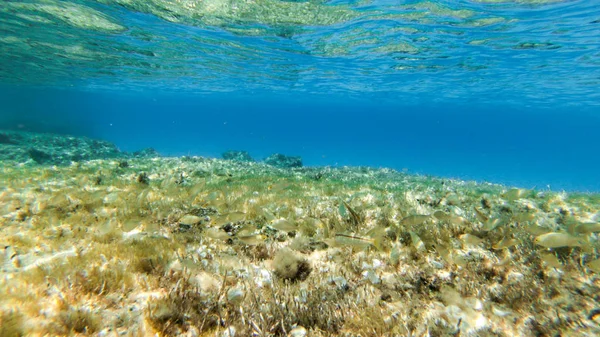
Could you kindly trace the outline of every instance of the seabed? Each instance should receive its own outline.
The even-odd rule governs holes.
[[[600,336],[598,239],[600,196],[519,189],[497,185],[406,174],[387,169],[357,168],[303,168],[283,169],[259,163],[192,157],[83,160],[66,166],[30,165],[4,162],[0,170],[0,336],[386,336]]]

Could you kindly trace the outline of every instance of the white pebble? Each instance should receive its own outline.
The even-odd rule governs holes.
[[[372,284],[379,284],[381,281],[381,279],[377,276],[373,270],[369,270],[362,273],[363,277],[367,279]]]
[[[241,288],[237,287],[236,288],[232,288],[228,290],[227,294],[227,298],[230,303],[237,304],[241,303],[244,297],[244,292]]]
[[[303,337],[307,335],[307,331],[304,327],[300,326],[296,326],[298,327],[293,328],[288,335],[288,337]]]
[[[235,327],[231,326],[225,328],[224,332],[220,335],[223,337],[234,337],[236,335],[236,331]]]

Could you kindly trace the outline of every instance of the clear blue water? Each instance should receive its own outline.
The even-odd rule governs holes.
[[[600,191],[600,137],[600,1],[327,1],[288,2],[272,0],[227,0],[185,1],[133,0],[69,1],[5,1],[0,4],[0,127],[78,134],[110,140],[127,152],[152,146],[165,155],[200,155],[217,157],[227,149],[246,150],[259,160],[274,152],[302,156],[306,165],[362,165],[407,169],[411,172],[558,190]]]

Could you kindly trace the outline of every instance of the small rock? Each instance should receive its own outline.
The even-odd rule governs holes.
[[[227,151],[222,154],[223,159],[227,160],[231,160],[243,162],[253,162],[255,161],[250,155],[247,151],[235,151],[229,150],[231,151]]]
[[[231,326],[230,326],[226,328],[225,329],[221,335],[219,336],[226,337],[233,337],[236,335],[236,331],[235,327]]]
[[[137,158],[154,158],[159,157],[161,156],[159,152],[152,148],[147,148],[140,150],[133,153],[133,156]]]
[[[236,287],[237,288],[232,288],[228,290],[227,294],[227,298],[229,302],[236,305],[240,304],[243,299],[245,294],[244,293],[243,289]]]
[[[303,337],[307,335],[307,331],[304,327],[300,326],[296,326],[298,327],[293,328],[288,335],[290,337]]]
[[[277,154],[273,154],[265,159],[265,163],[269,165],[275,166],[281,168],[288,168],[301,167],[303,166],[301,157],[297,156],[294,157],[276,153]]]
[[[312,269],[308,261],[288,249],[284,248],[279,251],[275,256],[273,262],[274,268],[274,272],[278,277],[292,281],[302,281],[306,279],[310,273]]]

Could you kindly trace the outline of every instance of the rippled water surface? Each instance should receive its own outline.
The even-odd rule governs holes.
[[[121,0],[75,1],[40,0],[36,1],[3,1],[0,7],[0,76],[4,82],[57,86],[70,85],[91,88],[161,89],[194,92],[272,90],[316,93],[331,92],[382,97],[401,97],[405,101],[423,99],[443,101],[447,99],[514,102],[535,105],[600,105],[600,4],[596,1],[553,1],[533,0],[511,1],[484,0],[474,1],[318,1],[242,0]]]
[[[509,0],[399,1],[163,0],[34,0],[0,2],[0,99],[3,103],[0,128],[22,128],[32,131],[61,131],[107,140],[128,151],[150,146],[166,156],[188,154],[215,157],[230,149],[247,150],[259,160],[275,152],[302,156],[306,165],[356,165],[383,166],[413,172],[518,185],[600,191],[597,177],[600,117],[600,1]]]

